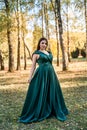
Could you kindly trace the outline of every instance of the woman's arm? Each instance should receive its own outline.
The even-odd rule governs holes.
[[[37,53],[36,55],[35,53],[32,58],[32,66],[30,71],[29,78],[28,82],[30,83],[35,69],[36,67],[36,61],[38,57]]]

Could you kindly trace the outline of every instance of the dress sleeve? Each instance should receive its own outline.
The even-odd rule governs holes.
[[[34,54],[38,54],[36,49],[32,54],[32,58]]]

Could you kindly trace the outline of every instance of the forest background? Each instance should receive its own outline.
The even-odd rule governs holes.
[[[2,69],[4,68],[3,66],[6,66],[11,73],[15,70],[20,70],[21,68],[21,64],[24,64],[24,69],[26,69],[27,65],[27,63],[31,57],[32,53],[36,48],[38,41],[40,37],[45,37],[48,39],[49,43],[48,49],[52,51],[54,58],[57,62],[58,67],[62,58],[63,65],[62,70],[67,70],[68,68],[68,62],[70,62],[70,59],[73,58],[81,57],[81,56],[85,58],[87,57],[87,8],[87,1],[83,0],[78,1],[76,0],[64,0],[60,1],[56,0],[42,0],[14,0],[8,1],[10,0],[1,0],[0,3],[0,50],[2,64]]]
[[[0,130],[87,130],[87,0],[0,0]],[[47,49],[52,51],[53,55],[53,65],[61,85],[65,101],[70,113],[67,118],[66,122],[61,122],[53,118],[47,119],[41,122],[33,123],[25,125],[18,123],[18,117],[20,116],[23,105],[28,87],[29,86],[28,81],[29,74],[32,63],[32,54],[36,49],[38,41],[42,37],[46,37],[50,41]]]

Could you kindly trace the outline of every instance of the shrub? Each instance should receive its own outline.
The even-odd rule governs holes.
[[[79,49],[77,47],[76,50],[71,52],[72,59],[73,58],[78,58],[79,54]]]
[[[85,49],[83,49],[81,50],[81,54],[85,59],[86,55]]]

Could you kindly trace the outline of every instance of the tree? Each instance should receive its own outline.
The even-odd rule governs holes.
[[[3,58],[1,50],[0,51],[0,64],[1,68],[0,66],[1,70],[4,70],[4,58]]]
[[[62,52],[62,58],[63,62],[62,60],[63,64],[63,69],[62,67],[63,71],[66,71],[68,68],[68,60],[66,59],[68,59],[67,55],[63,41],[63,36],[62,38],[63,32],[62,22],[61,15],[60,4],[60,0],[56,0],[57,10],[58,26],[59,28],[59,36],[60,44]]]
[[[42,38],[44,35],[44,0],[42,3]]]
[[[69,0],[64,0],[61,2],[62,10],[63,24],[64,30],[65,28],[66,36],[66,41],[67,45],[66,43],[67,49],[68,60],[70,63],[70,37],[69,34],[70,36],[69,32],[70,34],[69,25],[70,27],[69,22],[71,20],[69,14],[71,12],[69,12],[71,4],[71,1]]]
[[[80,0],[78,1],[78,0],[74,1],[74,4],[75,4],[75,8],[77,8],[78,10],[81,13],[81,16],[80,17],[78,17],[78,20],[79,18],[81,19],[82,16],[84,16],[84,21],[83,20],[82,25],[86,25],[84,27],[85,28],[85,33],[86,35],[85,35],[85,50],[86,50],[86,58],[87,58],[87,0],[85,0],[83,1],[83,0]],[[83,15],[83,10],[84,10],[84,15]],[[79,15],[78,15],[79,16]],[[84,21],[85,21],[85,22]],[[84,23],[83,22],[84,22]],[[83,29],[84,30],[84,29]]]
[[[70,48],[69,35],[69,24],[68,26],[69,22],[69,18],[68,14],[69,12],[69,8],[70,0],[68,0],[66,1],[67,9],[67,48],[68,60],[70,63]]]
[[[21,18],[22,26],[21,31],[22,37],[24,48],[24,69],[25,71],[27,66],[26,55],[26,48],[29,54],[30,59],[32,59],[29,48],[28,47],[26,44],[25,39],[25,31],[26,33],[25,24],[25,18],[23,14],[21,14]],[[22,11],[22,10],[21,9],[21,11]]]
[[[18,32],[17,37],[18,35],[18,41],[17,54],[17,70],[20,70],[21,69],[20,62],[20,0],[17,0],[17,28]]]
[[[45,24],[46,32],[46,36],[48,40],[50,39],[49,34],[49,25],[48,20],[49,22],[48,13],[48,6],[45,0],[44,7],[45,19]]]
[[[28,32],[26,28],[26,24],[24,23],[26,23],[28,19],[26,19],[27,15],[27,13],[26,13],[29,8],[31,3],[33,4],[33,1],[28,2],[28,1],[21,0],[17,0],[17,12],[16,10],[17,18],[16,16],[17,22],[17,30],[18,34],[17,35],[18,37],[17,42],[18,40],[17,54],[17,70],[20,70],[21,69],[20,56],[20,52],[21,42],[23,42],[24,52],[24,68],[25,70],[27,66],[25,65],[27,65],[26,61],[27,63],[26,58],[26,48],[29,54],[30,59],[31,57],[30,50],[29,49],[25,42],[25,33]],[[23,9],[26,5],[26,9],[25,10]]]
[[[57,7],[56,2],[55,0],[55,4],[54,6],[52,0],[51,1],[51,2],[55,16],[55,26],[56,34],[57,46],[57,66],[59,66],[59,48],[58,35],[58,26],[57,13]]]
[[[11,16],[10,12],[11,14],[10,9],[10,2],[8,0],[4,0],[5,5],[6,9],[7,21],[7,36],[8,42],[9,56],[9,67],[8,71],[13,72],[14,70],[14,51],[11,37],[11,25],[12,27],[11,22]]]
[[[87,0],[84,0],[84,4],[85,12],[85,19],[86,31],[86,44],[85,42],[86,50],[86,60],[87,58]]]

